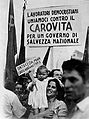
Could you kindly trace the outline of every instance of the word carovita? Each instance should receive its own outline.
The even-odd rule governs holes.
[[[35,24],[31,24],[30,27],[30,31],[33,32],[44,32],[48,31],[46,32],[55,31],[57,30],[58,31],[62,30],[65,31],[63,30],[68,31],[68,30],[72,31],[72,26],[70,22],[57,22],[53,23],[55,22],[49,23],[51,22],[47,23]]]

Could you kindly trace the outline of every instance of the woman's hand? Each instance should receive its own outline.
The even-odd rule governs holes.
[[[54,111],[50,109],[48,109],[44,111],[40,113],[39,112],[39,117],[48,118],[52,118],[54,113]]]
[[[48,109],[35,115],[30,116],[32,115],[30,115],[28,119],[38,119],[42,118],[51,119],[52,118],[54,113],[53,110]]]

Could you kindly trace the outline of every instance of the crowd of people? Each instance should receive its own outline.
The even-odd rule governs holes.
[[[86,63],[82,61],[75,59],[69,59],[71,60],[64,61],[62,65],[62,71],[59,69],[54,69],[51,71],[44,65],[42,65],[37,68],[36,74],[34,77],[33,72],[29,71],[26,75],[22,76],[14,83],[9,81],[5,82],[4,91],[5,103],[4,107],[5,115],[6,119],[16,119],[20,118],[25,119],[81,119],[89,119],[89,99],[88,95],[89,91],[89,64]]]

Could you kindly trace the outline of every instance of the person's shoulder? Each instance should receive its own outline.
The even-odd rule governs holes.
[[[77,107],[79,107],[79,109],[85,111],[85,110],[89,110],[89,96],[85,98],[77,104]]]
[[[48,77],[44,80],[47,82],[52,79],[54,78],[52,77]]]
[[[7,95],[9,97],[16,97],[17,95],[13,92],[7,89],[4,89],[4,93],[3,91],[4,95]]]

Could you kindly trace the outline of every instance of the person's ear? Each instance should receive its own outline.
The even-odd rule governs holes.
[[[89,88],[89,78],[86,82],[86,87]]]

